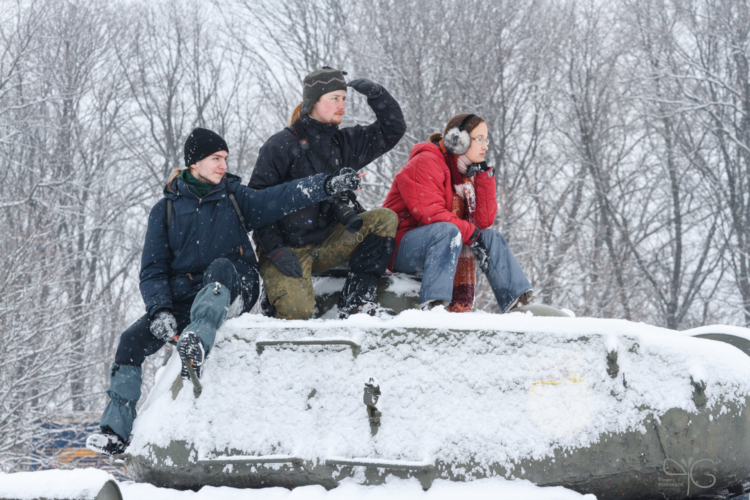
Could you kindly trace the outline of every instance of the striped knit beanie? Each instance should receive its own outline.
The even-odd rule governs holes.
[[[306,76],[303,81],[303,106],[301,112],[303,114],[309,114],[322,95],[338,90],[347,90],[346,81],[344,77],[347,73],[343,71],[324,66],[323,68],[314,71]]]

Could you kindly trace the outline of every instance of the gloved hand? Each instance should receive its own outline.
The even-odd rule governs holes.
[[[177,335],[177,323],[171,311],[163,309],[156,313],[150,324],[150,330],[153,336],[165,342],[169,342],[173,340],[175,335]]]
[[[491,169],[484,160],[483,162],[477,163],[472,163],[467,169],[466,177],[471,177],[479,173],[485,172]]]
[[[288,277],[299,278],[303,277],[303,270],[300,261],[294,253],[286,247],[281,247],[271,252],[270,257],[272,262],[281,273]]]
[[[350,168],[342,168],[338,176],[331,176],[326,179],[324,186],[326,193],[330,196],[347,191],[354,191],[358,189],[360,185],[361,179],[360,175],[354,170]]]
[[[347,86],[351,87],[358,92],[370,99],[379,97],[382,93],[383,87],[380,85],[367,79],[361,78],[350,81],[347,84]]]
[[[473,251],[475,255],[477,264],[484,273],[488,273],[490,260],[489,257],[489,251],[483,240],[482,235],[479,229],[477,227],[469,240],[471,241],[470,247]]]

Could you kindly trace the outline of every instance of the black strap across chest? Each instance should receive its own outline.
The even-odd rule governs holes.
[[[329,169],[329,165],[332,155],[326,156],[323,152],[317,145],[310,142],[300,120],[296,120],[290,127],[297,138],[299,142],[301,150],[307,155],[310,162],[314,166],[315,164],[312,160],[311,154],[315,156],[320,162],[323,171],[318,173],[323,173],[336,174],[344,165],[334,165],[332,169]],[[343,164],[343,154],[342,149],[336,137],[333,137],[334,146],[338,149],[340,158]]]

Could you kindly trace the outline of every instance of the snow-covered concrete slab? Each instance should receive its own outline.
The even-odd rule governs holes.
[[[411,310],[389,320],[356,315],[344,320],[282,321],[249,314],[228,322],[221,330],[205,371],[203,395],[196,400],[188,388],[172,399],[171,384],[180,371],[178,359],[169,361],[136,422],[129,454],[139,462],[143,474],[149,461],[172,460],[181,453],[189,465],[218,468],[228,483],[274,467],[270,485],[307,467],[307,477],[315,477],[333,458],[363,461],[370,467],[338,466],[328,470],[332,484],[350,475],[367,484],[386,480],[388,467],[378,467],[378,461],[435,464],[431,472],[417,468],[426,485],[439,478],[463,480],[492,476],[527,478],[539,484],[587,484],[599,477],[649,469],[654,482],[667,460],[710,460],[693,469],[695,483],[707,485],[712,474],[722,476],[712,486],[740,479],[733,476],[750,473],[749,454],[750,422],[745,408],[750,394],[750,360],[742,351],[730,345],[640,323],[604,319],[535,317],[525,314],[452,314],[439,310],[424,312]],[[382,393],[376,407],[382,414],[380,427],[373,436],[363,400],[364,383],[371,377],[378,379]],[[255,460],[240,465],[234,456],[288,456],[290,461],[262,465]],[[692,483],[675,483],[675,495]],[[377,477],[365,474],[367,470],[381,470]]]

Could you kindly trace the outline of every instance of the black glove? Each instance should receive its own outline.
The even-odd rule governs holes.
[[[300,278],[303,276],[303,270],[300,261],[294,253],[286,247],[281,247],[271,252],[270,257],[271,260],[278,270],[287,277]]]
[[[489,258],[489,251],[484,242],[480,230],[476,228],[470,239],[471,242],[470,247],[473,251],[475,255],[477,263],[481,270],[485,273],[488,272],[490,259]]]
[[[382,86],[365,78],[361,78],[350,81],[346,85],[353,88],[353,89],[367,97],[369,99],[377,98],[381,95],[383,88]]]
[[[361,179],[356,171],[350,168],[343,168],[337,176],[328,177],[324,184],[324,188],[327,194],[330,196],[347,191],[354,191],[358,189],[360,185]]]
[[[471,177],[479,173],[485,172],[491,169],[486,163],[487,162],[483,161],[479,163],[473,163],[467,168],[466,177]]]
[[[156,313],[150,324],[150,330],[153,336],[165,342],[171,342],[177,334],[177,323],[171,311],[163,309]]]

